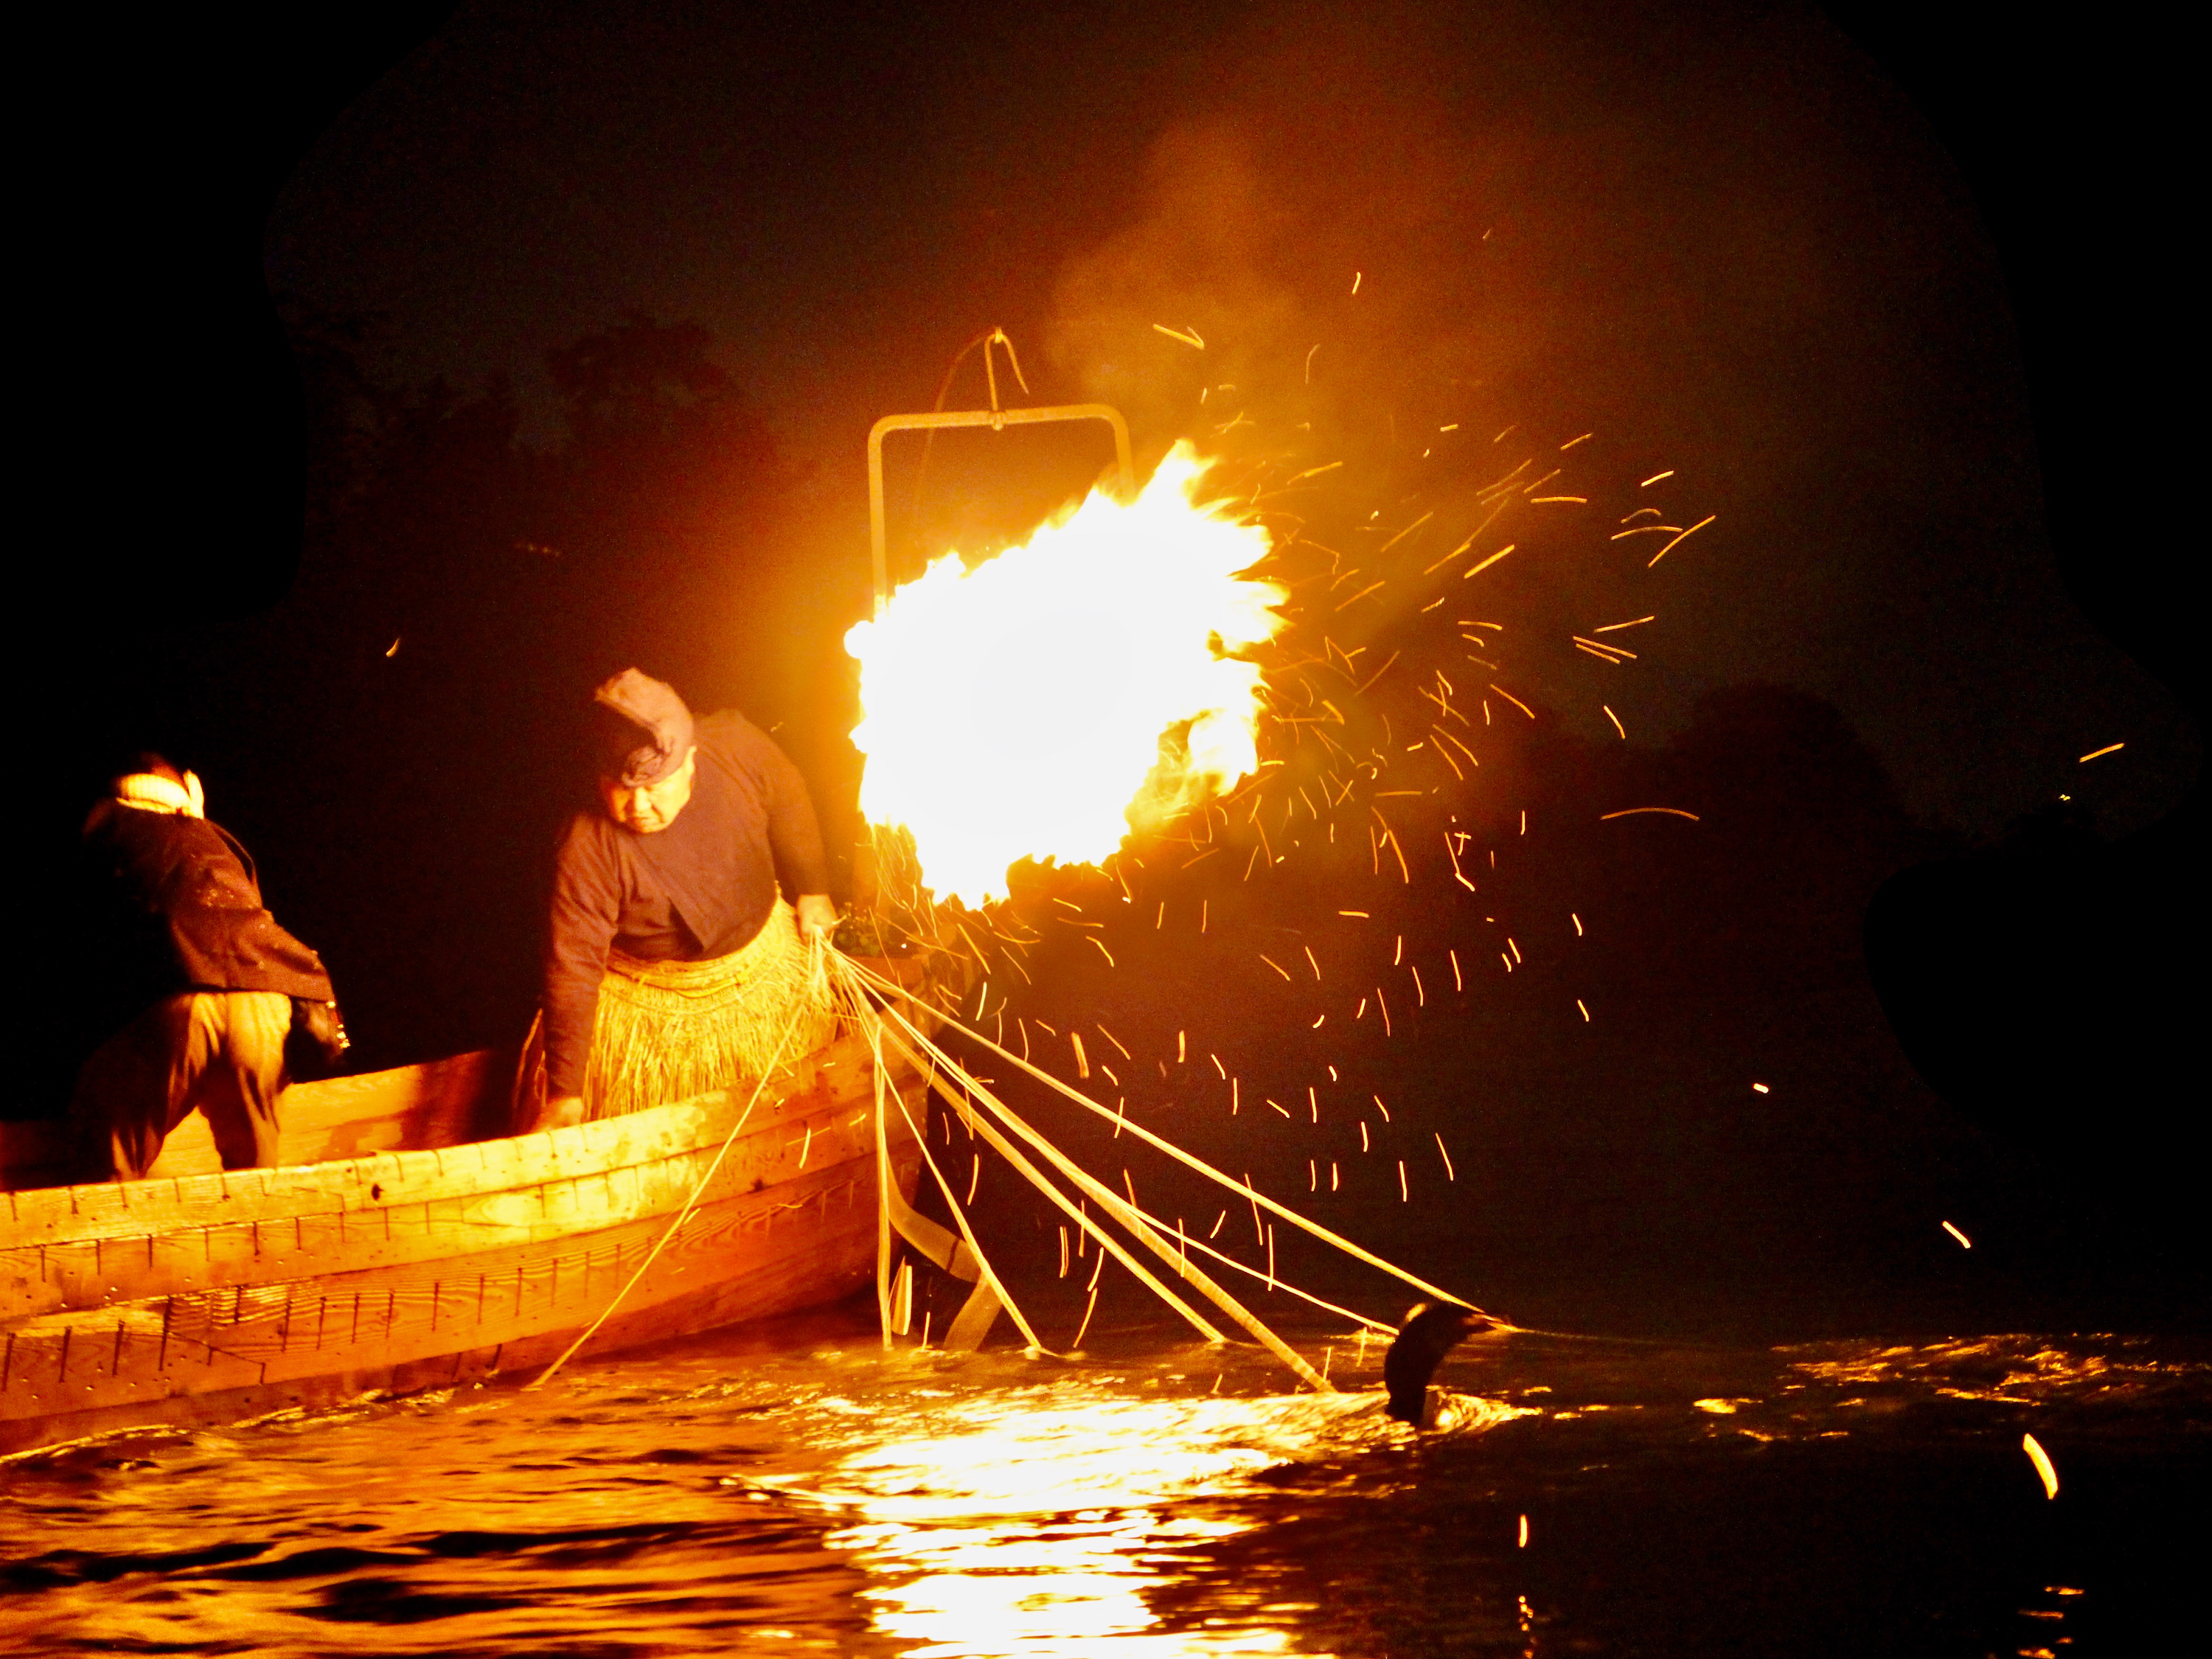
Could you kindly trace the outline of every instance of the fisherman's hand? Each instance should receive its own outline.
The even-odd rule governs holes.
[[[534,1129],[539,1132],[577,1125],[584,1121],[584,1103],[580,1096],[572,1095],[549,1098],[541,1109]]]
[[[802,938],[818,938],[826,943],[838,924],[839,919],[836,908],[828,895],[800,895],[794,902],[797,926]]]

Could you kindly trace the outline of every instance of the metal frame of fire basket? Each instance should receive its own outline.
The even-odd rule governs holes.
[[[1107,422],[1114,434],[1122,494],[1126,497],[1134,491],[1128,427],[1118,409],[1099,403],[1030,408],[975,410],[885,416],[874,423],[868,438],[869,494],[875,616],[881,617],[889,597],[882,452],[884,437],[893,431],[980,427],[1000,430],[1008,426],[1095,420]]]

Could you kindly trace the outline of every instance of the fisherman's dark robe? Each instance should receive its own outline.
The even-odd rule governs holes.
[[[110,800],[94,810],[83,835],[82,851],[88,864],[86,929],[80,939],[85,994],[98,1007],[96,1024],[104,1037],[159,1000],[190,991],[269,991],[315,1002],[334,1000],[331,982],[317,952],[285,931],[263,903],[252,859],[236,840],[213,823],[185,815],[143,810]]]
[[[555,1097],[580,1093],[600,988],[611,947],[645,961],[705,960],[730,955],[756,938],[773,910],[780,888],[789,897],[828,891],[828,874],[820,833],[804,780],[768,735],[734,712],[725,711],[696,722],[697,766],[690,799],[665,830],[641,836],[598,811],[577,813],[564,834],[556,859],[544,994],[547,1092]]]

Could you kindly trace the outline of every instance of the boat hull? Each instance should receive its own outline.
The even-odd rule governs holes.
[[[443,1386],[547,1364],[621,1297],[590,1350],[607,1351],[831,1302],[867,1283],[876,1263],[878,1199],[874,1062],[863,1042],[849,1036],[754,1091],[749,1087],[555,1131],[259,1170],[8,1192],[0,1204],[0,1455],[130,1427],[214,1423],[389,1391]],[[887,1111],[884,1138],[899,1191],[910,1197],[921,1163],[921,1083],[911,1076],[887,1079],[907,1109]],[[388,1074],[393,1093],[416,1087],[423,1067]],[[374,1097],[373,1079],[346,1079],[356,1100]]]

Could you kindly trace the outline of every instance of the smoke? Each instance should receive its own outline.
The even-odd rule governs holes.
[[[1218,90],[1212,105],[1167,126],[1149,153],[1141,216],[1064,263],[1054,291],[1046,346],[1054,363],[1094,397],[1119,405],[1155,447],[1173,436],[1222,437],[1244,418],[1331,425],[1352,416],[1384,420],[1419,387],[1493,374],[1499,366],[1494,284],[1486,284],[1483,213],[1496,196],[1494,165],[1459,139],[1449,108],[1418,71],[1425,27],[1402,12],[1352,15],[1316,7],[1254,27],[1216,52]],[[1197,348],[1164,329],[1204,342]]]

